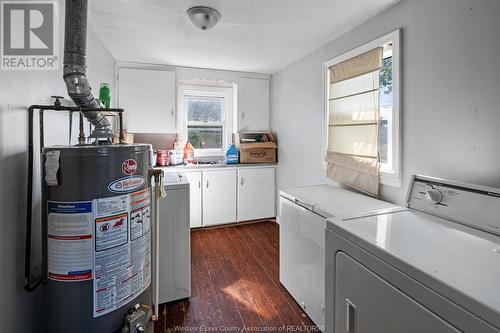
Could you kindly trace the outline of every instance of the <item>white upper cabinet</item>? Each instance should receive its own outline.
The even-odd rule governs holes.
[[[240,78],[238,86],[238,130],[269,130],[269,107],[270,85],[269,79]]]
[[[153,69],[119,68],[118,73],[118,103],[120,107],[125,109],[124,118],[124,127],[128,132],[151,133],[169,133],[176,132],[176,75],[175,71]]]

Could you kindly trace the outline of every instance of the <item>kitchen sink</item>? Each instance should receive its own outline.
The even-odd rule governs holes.
[[[222,161],[196,161],[192,164],[199,165],[211,165],[222,164]]]

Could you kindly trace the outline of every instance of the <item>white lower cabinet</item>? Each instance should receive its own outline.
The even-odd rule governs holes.
[[[235,222],[236,220],[236,191],[237,169],[232,169],[226,170],[222,169],[220,170],[211,170],[203,171],[203,226],[207,226]]]
[[[238,169],[238,221],[247,221],[273,217],[276,216],[275,209],[275,168],[242,168]]]
[[[359,263],[340,251],[336,256],[335,275],[335,333],[360,333],[364,332],[377,333],[458,333],[459,331],[432,312],[415,301]]]
[[[220,168],[212,170],[204,170],[183,171],[189,183],[189,197],[190,227],[192,228],[268,218],[276,217],[275,198],[275,167],[232,167],[230,168]]]
[[[296,204],[285,198],[280,197],[280,281],[318,327],[323,330],[324,326],[325,286],[325,241],[324,232],[326,220],[322,217]]]
[[[202,226],[202,171],[194,171],[192,172],[184,172],[189,182],[190,186],[190,200],[189,204],[190,208],[190,227],[193,228]]]

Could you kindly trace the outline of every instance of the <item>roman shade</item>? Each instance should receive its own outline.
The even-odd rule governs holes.
[[[327,164],[327,176],[346,185],[373,196],[378,196],[379,192],[378,126],[379,118],[379,89],[380,71],[382,64],[383,48],[379,47],[333,66],[329,67],[330,83],[329,90],[328,139],[325,160]]]

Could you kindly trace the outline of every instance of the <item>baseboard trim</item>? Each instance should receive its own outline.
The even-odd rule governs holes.
[[[229,223],[217,225],[199,227],[195,228],[191,228],[192,233],[194,231],[208,230],[222,228],[231,227],[235,227],[244,225],[260,223],[265,222],[273,222],[277,223],[276,218],[264,218],[266,219],[261,219],[248,221],[236,222]]]

